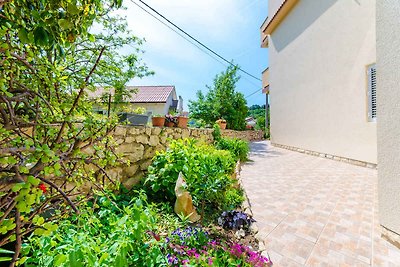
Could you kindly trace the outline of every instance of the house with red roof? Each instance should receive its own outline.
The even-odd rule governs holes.
[[[129,105],[129,108],[133,110],[139,107],[145,108],[147,113],[156,114],[160,114],[164,115],[169,113],[171,111],[176,111],[178,106],[178,100],[176,92],[175,86],[171,85],[165,86],[127,86],[126,90],[130,94],[123,96],[123,102]],[[114,88],[108,88],[98,87],[96,91],[89,93],[89,98],[105,99],[109,95],[114,96]],[[181,103],[183,99],[180,97]]]

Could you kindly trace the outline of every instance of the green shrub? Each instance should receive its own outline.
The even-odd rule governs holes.
[[[219,125],[218,124],[214,124],[213,126],[213,130],[212,134],[215,142],[216,141],[217,141],[221,139],[221,130]]]
[[[98,197],[95,201],[81,208],[82,213],[60,221],[58,229],[49,236],[31,237],[23,246],[23,253],[26,266],[66,266],[70,267],[89,266],[110,266],[114,267],[137,266],[159,266],[166,262],[165,256],[158,245],[154,245],[158,240],[150,233],[165,231],[159,229],[157,225],[167,226],[169,222],[160,223],[159,209],[146,204],[146,196],[141,194],[129,200],[111,195]],[[173,221],[169,223],[169,229],[178,226]]]
[[[220,139],[216,140],[215,145],[218,149],[230,151],[236,160],[245,161],[247,160],[247,158],[249,151],[249,146],[248,142],[236,138],[232,139],[228,138],[218,138]]]
[[[195,140],[189,139],[183,140],[174,140],[166,151],[158,152],[154,158],[152,165],[148,168],[149,174],[145,182],[145,186],[150,189],[149,192],[156,200],[175,202],[175,192],[174,192],[176,181],[180,172],[184,175],[187,183],[187,189],[192,195],[194,204],[199,207],[205,204],[210,205],[210,208],[220,208],[228,205],[232,205],[231,200],[225,198],[226,190],[237,190],[232,187],[235,181],[231,177],[235,167],[235,161],[230,152],[217,149],[210,145],[200,144]]]

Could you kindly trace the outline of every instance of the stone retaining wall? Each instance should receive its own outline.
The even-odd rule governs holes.
[[[122,154],[124,159],[128,159],[131,164],[112,169],[108,173],[111,178],[119,181],[129,188],[138,183],[151,163],[153,157],[157,151],[165,150],[168,144],[169,140],[174,139],[189,138],[193,138],[205,141],[207,143],[213,143],[212,129],[202,129],[190,128],[186,129],[176,128],[136,126],[118,126],[113,134],[114,139],[117,145],[116,152]],[[228,130],[222,130],[222,136],[227,137],[234,137],[250,141],[259,140],[262,138],[262,131],[243,131],[243,132]]]
[[[208,143],[213,143],[212,129],[192,129],[170,128],[149,127],[139,126],[118,126],[113,134],[114,139],[117,145],[116,152],[122,154],[124,159],[129,160],[130,164],[129,166],[122,166],[109,171],[109,176],[113,179],[119,180],[125,187],[129,188],[138,183],[143,176],[156,152],[157,151],[165,150],[168,144],[169,140],[173,139],[188,138],[193,138],[202,140]]]
[[[249,130],[243,131],[225,130],[221,130],[221,135],[224,137],[234,138],[238,138],[243,140],[252,141],[256,141],[263,140],[264,138],[264,132],[261,130]]]

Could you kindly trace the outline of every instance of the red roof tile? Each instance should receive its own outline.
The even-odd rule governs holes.
[[[173,94],[173,99],[176,99],[175,86],[127,86],[126,88],[129,90],[133,90],[137,89],[138,91],[136,93],[132,93],[132,95],[129,99],[125,99],[125,101],[135,103],[165,103],[172,92]],[[108,92],[114,90],[108,90],[100,87],[94,92],[89,93],[89,97],[95,98],[100,96]]]

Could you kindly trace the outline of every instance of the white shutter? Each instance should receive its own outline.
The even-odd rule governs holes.
[[[377,113],[376,91],[376,66],[375,64],[368,66],[368,117],[369,121],[376,121]]]

